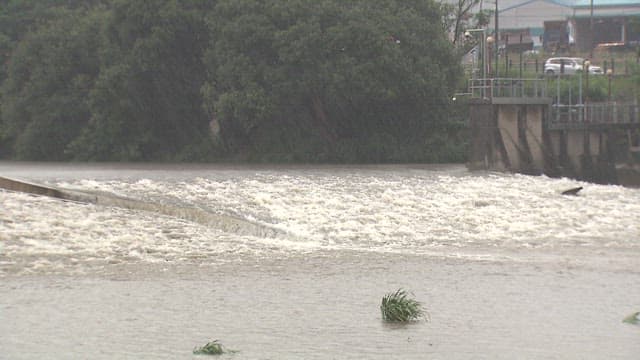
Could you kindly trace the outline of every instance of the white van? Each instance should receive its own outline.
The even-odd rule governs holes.
[[[558,74],[572,75],[583,71],[585,59],[576,57],[556,57],[554,58],[550,58],[545,61],[544,68],[544,73],[548,75],[560,75]],[[589,74],[602,74],[602,70],[600,66],[590,65],[589,68]],[[564,69],[562,70],[563,65],[564,65]]]

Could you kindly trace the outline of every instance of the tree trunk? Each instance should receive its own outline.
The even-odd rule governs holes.
[[[324,110],[324,106],[322,101],[318,95],[314,95],[311,100],[312,116],[314,125],[319,131],[321,135],[328,143],[333,145],[337,140],[337,136],[335,128],[328,118]]]

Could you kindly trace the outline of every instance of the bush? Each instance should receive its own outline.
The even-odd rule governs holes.
[[[196,348],[193,350],[193,354],[198,355],[220,355],[229,352],[236,352],[232,350],[227,350],[223,345],[218,342],[218,340],[214,340],[199,348]]]
[[[387,294],[383,297],[382,302],[380,307],[383,320],[390,322],[405,322],[415,320],[422,318],[427,318],[427,314],[421,303],[408,297],[408,293],[402,289],[398,289],[396,292]]]

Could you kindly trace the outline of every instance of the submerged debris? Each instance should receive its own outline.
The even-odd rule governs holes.
[[[572,196],[578,195],[578,192],[584,188],[580,186],[581,187],[577,187],[566,190],[561,193],[563,195],[574,195]]]

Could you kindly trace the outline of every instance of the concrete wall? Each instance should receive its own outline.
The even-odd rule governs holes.
[[[545,153],[543,137],[543,129],[545,109],[548,105],[532,104],[520,104],[518,105],[498,105],[498,113],[497,124],[502,141],[504,145],[511,169],[518,172],[533,173],[542,173],[545,166]]]
[[[544,134],[543,127],[547,104],[496,104],[480,103],[471,106],[471,150],[469,158],[469,167],[473,169],[483,169],[501,170],[528,173],[542,173],[545,166]]]
[[[514,105],[504,105],[498,107],[498,120],[497,118],[499,132],[508,157],[508,163],[511,169],[521,169],[520,152],[519,147],[520,145],[518,141],[518,106]]]
[[[594,157],[598,157],[600,155],[605,151],[606,145],[606,137],[604,133],[600,131],[595,132],[588,132],[587,135],[588,136],[589,154]]]
[[[3,177],[0,177],[0,188],[18,192],[28,193],[58,198],[66,200],[94,203],[98,202],[96,196],[69,190],[62,190],[51,187],[31,183],[21,180],[12,179]]]
[[[584,131],[580,130],[581,131],[567,131],[565,137],[566,135],[566,151],[567,159],[574,170],[579,174],[582,170],[582,165],[580,159],[584,153],[585,147],[585,140]]]
[[[544,28],[544,21],[557,20],[564,20],[573,14],[573,9],[568,6],[561,5],[552,1],[539,0],[527,1],[503,1],[499,2],[499,27],[503,29]],[[495,28],[494,17],[491,16],[489,27],[491,29]],[[484,7],[493,10],[494,3]]]
[[[540,106],[528,106],[526,109],[527,141],[532,158],[533,164],[535,168],[541,171],[545,168],[545,151],[549,151],[544,148],[544,137],[543,133],[544,121],[544,107]]]
[[[470,106],[471,142],[469,169],[486,169],[531,174],[546,174],[550,176],[565,176],[600,183],[617,183],[615,154],[622,152],[619,148],[621,141],[616,139],[620,132],[626,134],[627,130],[601,126],[552,128],[546,126],[550,103],[536,102],[511,98],[483,100]]]
[[[485,102],[479,101],[470,105],[470,135],[471,133],[468,167],[472,169],[487,169],[493,166],[494,158],[494,135],[495,130],[494,115],[494,109],[492,105]]]
[[[551,152],[559,157],[561,153],[561,139],[562,133],[558,131],[554,131],[556,132],[548,132],[548,136],[550,148]]]
[[[570,129],[563,132],[555,131],[551,132],[558,143],[554,145],[554,154],[558,155],[564,150],[568,160],[577,173],[581,173],[585,171],[583,167],[584,157],[590,157],[592,161],[596,161],[599,156],[605,152],[607,139],[605,134],[600,131],[589,131],[582,129]],[[565,136],[565,145],[560,142],[560,136]],[[566,146],[566,150],[561,148],[562,144]]]

